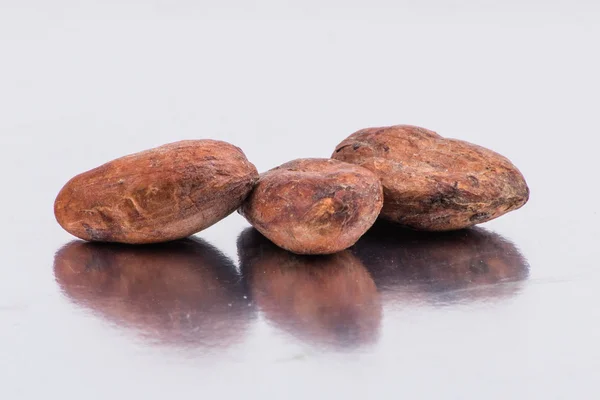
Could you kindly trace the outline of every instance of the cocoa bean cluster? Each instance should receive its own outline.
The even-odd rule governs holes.
[[[260,174],[241,149],[223,141],[211,140],[191,140],[177,142],[117,159],[74,177],[59,192],[54,205],[55,218],[65,230],[77,237],[89,241],[141,244],[167,242],[184,238],[204,230],[237,210],[263,235],[279,247],[297,254],[333,254],[353,246],[379,218],[419,231],[448,231],[462,229],[491,220],[523,206],[529,198],[529,190],[523,175],[508,159],[490,150],[461,140],[447,139],[427,129],[406,125],[363,129],[349,136],[336,147],[330,159],[297,159]]]

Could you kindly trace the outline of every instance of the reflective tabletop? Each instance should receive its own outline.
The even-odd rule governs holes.
[[[296,7],[267,2],[230,6],[184,1],[110,1],[93,5],[63,0],[51,3],[36,1],[0,3],[0,173],[3,181],[0,299],[0,399],[153,399],[186,397],[259,398],[592,399],[599,398],[600,339],[600,218],[594,201],[599,198],[597,154],[598,121],[600,5],[585,1],[540,3],[530,0],[483,6],[481,2],[376,2],[369,4],[307,1]],[[81,242],[61,229],[53,217],[53,198],[70,177],[123,155],[183,139],[215,138],[237,144],[261,172],[299,157],[328,157],[339,142],[360,128],[402,123],[418,125],[493,149],[509,158],[524,174],[531,190],[530,202],[521,209],[472,229],[437,234],[411,231],[380,220],[353,247],[331,256],[298,256],[276,247],[235,213],[192,238],[158,245],[140,246]]]

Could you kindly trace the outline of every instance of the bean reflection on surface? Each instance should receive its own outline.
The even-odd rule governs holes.
[[[65,295],[78,305],[90,309],[118,325],[136,329],[147,338],[162,343],[188,346],[221,346],[230,344],[239,340],[247,328],[253,315],[246,289],[232,261],[208,243],[198,239],[187,239],[158,245],[139,246],[99,243],[71,242],[57,252],[54,263],[55,278]]]
[[[519,282],[525,280],[529,273],[529,265],[515,245],[500,235],[481,228],[474,228],[451,232],[428,233],[408,230],[384,221],[378,221],[374,226],[356,245],[352,250],[370,271],[379,289],[383,291],[394,292],[398,300],[439,301],[490,299],[513,295],[519,291]]]
[[[374,342],[377,338],[381,319],[381,306],[376,287],[369,273],[359,260],[349,250],[327,256],[302,256],[293,254],[277,247],[253,228],[248,228],[238,238],[238,252],[240,257],[242,272],[248,281],[253,299],[269,321],[301,340],[317,345],[338,348],[356,347]]]

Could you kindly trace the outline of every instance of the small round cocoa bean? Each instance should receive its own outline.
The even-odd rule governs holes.
[[[280,247],[298,254],[331,254],[350,247],[369,229],[376,219],[381,209],[383,201],[382,187],[376,175],[365,169],[355,165],[329,159],[299,159],[284,164],[261,175],[253,191],[241,207],[240,212],[255,228]]]

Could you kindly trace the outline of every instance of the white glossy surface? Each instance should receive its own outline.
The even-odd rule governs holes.
[[[288,7],[277,2],[239,3],[226,7],[217,1],[113,1],[88,3],[63,0],[0,2],[0,168],[2,179],[2,206],[0,304],[0,399],[62,398],[70,399],[214,397],[281,398],[598,398],[597,374],[600,369],[600,273],[597,267],[600,239],[597,173],[600,7],[591,1],[433,2],[328,2],[307,1]],[[219,138],[240,146],[261,171],[297,157],[328,157],[338,142],[359,128],[408,122],[491,148],[509,157],[525,174],[533,196],[523,209],[484,225],[515,244],[531,266],[526,279],[517,282],[472,289],[483,295],[462,296],[453,288],[423,287],[434,295],[424,298],[399,286],[378,290],[381,316],[375,335],[366,345],[333,348],[277,324],[248,296],[249,312],[223,313],[220,321],[237,327],[231,341],[217,336],[212,345],[183,346],[159,340],[144,325],[135,327],[99,312],[97,304],[74,301],[54,278],[54,252],[73,239],[55,223],[51,207],[56,193],[71,176],[122,155],[185,138]],[[235,241],[247,224],[237,213],[198,235],[239,265]],[[127,295],[108,299],[127,308]],[[503,292],[501,296],[485,296],[487,290]]]

